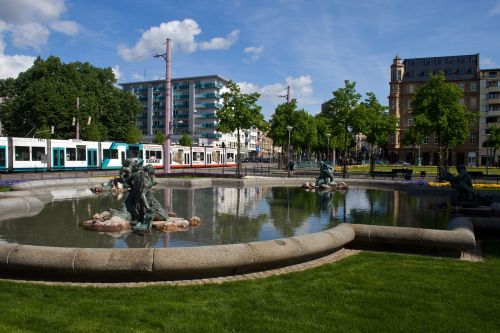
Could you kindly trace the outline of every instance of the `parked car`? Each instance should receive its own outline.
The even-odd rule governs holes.
[[[410,163],[403,161],[399,161],[395,163],[395,165],[402,166],[406,167],[411,166],[411,163]]]

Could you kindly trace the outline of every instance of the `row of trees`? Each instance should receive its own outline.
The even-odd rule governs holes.
[[[65,139],[74,138],[76,129],[74,119],[80,122],[80,137],[85,140],[120,140],[128,142],[138,142],[142,134],[136,125],[136,120],[143,110],[142,106],[135,96],[116,87],[116,77],[110,68],[99,68],[86,63],[77,62],[64,64],[56,57],[51,56],[44,60],[38,57],[31,68],[21,74],[15,79],[0,80],[0,96],[6,97],[5,103],[0,104],[0,118],[9,135],[14,136],[23,136],[36,134],[37,137],[49,137],[51,125],[56,129],[53,138]],[[77,109],[77,96],[81,106]]]
[[[355,82],[345,81],[345,86],[333,92],[333,98],[326,103],[326,107],[318,115],[313,116],[302,109],[298,109],[296,100],[278,105],[269,124],[265,122],[261,112],[261,108],[256,104],[260,96],[258,93],[242,94],[237,84],[231,81],[228,85],[229,90],[223,94],[224,102],[222,109],[218,113],[219,121],[217,129],[223,133],[237,131],[238,142],[236,146],[240,147],[240,130],[255,127],[265,131],[269,130],[268,135],[276,146],[286,147],[285,151],[289,151],[288,141],[291,134],[290,144],[295,152],[310,159],[314,151],[321,158],[321,152],[326,152],[333,147],[341,149],[344,153],[344,160],[347,161],[347,153],[351,147],[354,134],[363,133],[371,147],[370,150],[372,156],[375,151],[375,147],[386,144],[388,135],[394,133],[397,121],[395,117],[384,114],[385,107],[380,104],[373,93],[368,93],[364,101],[360,103],[361,95],[355,91]],[[287,127],[293,127],[293,131],[289,132]]]

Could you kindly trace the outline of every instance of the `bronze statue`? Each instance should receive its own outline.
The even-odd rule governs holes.
[[[458,175],[455,176],[440,166],[438,169],[439,173],[439,179],[449,181],[454,189],[455,190],[452,194],[451,199],[452,206],[460,206],[468,208],[475,208],[484,205],[490,205],[492,202],[491,197],[484,196],[474,190],[471,177],[467,172],[464,165],[461,164],[457,166]]]
[[[152,165],[143,166],[141,162],[131,165],[131,174],[126,176],[126,183],[129,188],[128,196],[121,210],[111,210],[113,216],[116,215],[130,222],[134,230],[147,230],[151,229],[151,222],[154,220],[168,220],[168,215],[164,209],[158,201],[153,195],[153,186],[157,184],[154,180],[154,169]]]
[[[320,174],[316,181],[316,186],[327,185],[328,185],[333,182],[334,178],[333,172],[333,168],[327,164],[323,162],[320,162]]]

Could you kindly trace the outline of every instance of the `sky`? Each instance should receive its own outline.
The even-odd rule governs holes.
[[[285,101],[286,86],[291,86],[291,97],[296,98],[299,106],[312,114],[319,113],[322,103],[332,97],[332,92],[344,86],[344,80],[355,81],[357,91],[364,95],[368,92],[374,92],[383,105],[387,105],[389,69],[394,57],[399,54],[402,59],[480,53],[480,68],[500,68],[500,0],[422,0],[416,1],[394,0],[194,0],[177,1],[171,0],[115,1],[105,0],[0,0],[0,78],[14,77],[31,66],[37,55],[45,59],[53,54],[65,62],[88,62],[95,66],[113,68],[119,83],[161,79],[165,77],[165,61],[153,55],[165,52],[165,38],[172,38],[172,78],[215,74],[237,82],[244,92],[258,91],[261,95],[259,102],[265,117],[269,119],[277,105]]]

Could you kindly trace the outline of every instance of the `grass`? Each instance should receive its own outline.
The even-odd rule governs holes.
[[[10,186],[0,186],[0,192],[6,192],[11,190]]]
[[[333,264],[306,271],[259,280],[189,287],[101,288],[62,287],[0,282],[0,295],[2,307],[0,321],[0,332],[154,332],[158,331],[177,332],[329,332],[333,331],[366,332],[497,332],[500,327],[500,288],[500,247],[498,243],[492,243],[485,249],[487,260],[483,263],[463,262],[451,259],[365,252]]]

